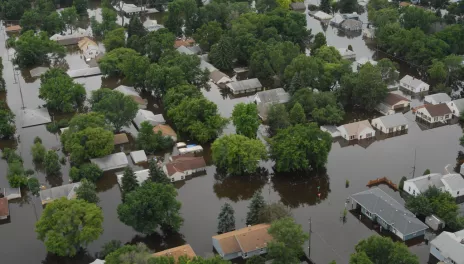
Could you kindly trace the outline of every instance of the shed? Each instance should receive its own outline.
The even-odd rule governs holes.
[[[436,216],[432,214],[433,215],[427,216],[425,220],[425,224],[426,224],[435,231],[437,231],[443,229],[445,226],[445,222]]]
[[[49,123],[51,122],[51,118],[47,108],[29,109],[27,108],[22,110],[22,128],[30,127]]]
[[[164,26],[157,23],[157,20],[152,20],[148,18],[144,21],[143,25],[146,30],[150,32],[154,31],[158,31],[160,29],[164,28]]]
[[[43,190],[40,191],[39,194],[43,205],[52,202],[57,199],[59,199],[63,197],[67,198],[68,200],[77,198],[76,197],[76,189],[81,185],[80,182],[75,183],[67,184]]]
[[[129,163],[126,154],[123,152],[118,152],[120,153],[116,153],[105,156],[104,157],[91,159],[92,163],[97,165],[101,170],[106,171],[123,168],[127,166],[128,166]]]
[[[3,195],[9,200],[20,198],[22,197],[20,188],[3,188]]]
[[[232,81],[232,80],[229,76],[222,72],[218,70],[214,70],[216,71],[211,72],[209,76],[209,77],[212,81],[214,83],[220,88],[225,88],[227,83],[233,82]]]
[[[178,149],[180,154],[182,155],[191,153],[195,153],[202,152],[203,150],[202,146],[198,145],[193,146],[184,148],[180,148]]]
[[[180,53],[188,55],[192,55],[196,54],[185,46],[181,46],[177,48],[177,51]]]
[[[193,39],[189,38],[186,39],[179,39],[175,40],[174,47],[177,48],[181,46],[187,46],[185,47],[191,46],[196,42]]]
[[[5,28],[6,33],[20,32],[22,28],[21,27],[20,25],[12,25]]]
[[[166,137],[170,137],[175,143],[177,140],[177,135],[175,131],[168,125],[167,125],[160,124],[153,127],[153,131],[156,133],[161,132],[162,135]]]
[[[144,150],[140,150],[136,151],[130,152],[130,155],[134,163],[137,164],[143,162],[147,162],[147,157]]]
[[[306,10],[306,6],[304,2],[293,2],[295,3],[291,3],[290,6],[291,9],[297,11],[302,11]]]
[[[156,115],[152,112],[151,111],[139,109],[136,116],[133,120],[133,121],[139,130],[142,122],[146,121],[150,123],[151,125],[155,126],[159,124],[165,124],[165,120],[162,114],[158,114]]]
[[[235,76],[236,74],[236,79],[239,80],[247,79],[248,74],[249,70],[247,67],[238,67],[233,69]]]
[[[252,79],[245,80],[233,82],[226,84],[226,85],[230,91],[234,94],[246,93],[250,92],[254,92],[262,90],[262,85],[258,79],[254,78]]]
[[[359,14],[356,13],[358,12],[352,12],[354,13],[350,13],[340,14],[342,15],[344,19],[353,19],[358,20],[359,18]]]
[[[134,173],[138,183],[140,185],[144,182],[150,177],[149,173],[149,169],[145,169],[143,170],[135,171]],[[122,189],[122,179],[124,175],[123,173],[116,174],[118,183]]]
[[[47,67],[37,67],[32,69],[31,68],[30,73],[31,77],[35,77],[33,78],[39,77],[43,74],[49,70],[49,68]]]
[[[9,205],[7,197],[3,197],[1,198],[0,199],[0,220],[7,219],[9,215]]]
[[[186,143],[182,142],[178,142],[177,144],[176,142],[176,147],[179,148],[185,148],[187,146]]]
[[[127,137],[126,133],[122,133],[114,135],[114,145],[118,145],[128,143],[129,141],[128,137]]]
[[[86,77],[90,76],[101,75],[102,74],[100,68],[98,67],[89,67],[91,68],[86,68],[75,70],[68,70],[67,73],[71,78],[75,78]]]
[[[347,19],[343,21],[340,26],[341,26],[342,29],[350,31],[361,31],[362,29],[362,22],[358,20],[352,19]]]
[[[139,94],[133,87],[122,85],[121,85],[114,89],[114,90],[122,93],[125,95],[130,96],[138,105],[139,109],[146,109],[147,107],[148,101],[142,98]]]
[[[330,24],[334,25],[335,26],[340,26],[340,25],[345,19],[341,16],[343,15],[338,14],[334,14],[336,15],[330,20]]]

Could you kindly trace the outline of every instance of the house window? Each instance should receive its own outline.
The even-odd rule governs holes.
[[[354,134],[353,136],[350,136],[350,140],[354,139],[355,138]]]
[[[438,117],[436,117],[435,116],[434,121],[438,121]]]
[[[247,253],[244,253],[244,257],[246,258],[247,257]]]
[[[413,190],[413,195],[415,195],[415,190]]]
[[[181,176],[181,180],[185,179],[184,178],[184,176]]]
[[[449,118],[449,115],[445,115],[445,119]]]
[[[461,194],[460,193],[460,191],[457,191],[457,195]]]
[[[174,182],[174,178],[171,178],[171,182]]]

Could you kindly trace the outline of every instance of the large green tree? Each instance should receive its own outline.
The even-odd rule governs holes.
[[[350,13],[357,12],[358,10],[358,2],[355,0],[341,0],[337,3],[337,7],[341,13]]]
[[[265,206],[265,202],[263,197],[261,194],[261,190],[257,190],[254,194],[249,205],[248,206],[248,210],[246,218],[246,225],[255,225],[260,223],[259,219],[259,215],[261,211]]]
[[[147,34],[147,30],[144,27],[138,15],[132,15],[130,19],[127,31],[128,37],[129,38],[133,36],[137,36],[141,38]]]
[[[212,45],[211,50],[208,56],[209,59],[213,65],[222,70],[228,70],[232,69],[235,56],[234,48],[232,42],[231,38],[224,36],[223,35],[216,44]]]
[[[114,136],[112,132],[103,128],[99,127],[95,128],[89,127],[82,130],[75,132],[66,132],[61,136],[65,135],[65,139],[62,141],[64,145],[64,149],[71,154],[71,161],[77,164],[80,164],[89,159],[94,158],[100,157],[108,155],[112,153],[114,148]]]
[[[79,16],[77,12],[76,7],[72,6],[64,9],[61,12],[61,16],[67,28],[71,30],[71,34],[73,32],[73,28],[74,30],[77,26],[77,24]]]
[[[147,56],[150,58],[151,62],[157,62],[161,57],[163,53],[174,50],[175,35],[166,29],[159,29],[161,30],[151,32],[145,36],[141,40],[142,45],[140,53],[148,55]]]
[[[88,0],[73,0],[73,4],[76,9],[76,11],[79,15],[83,16],[88,14],[87,12],[88,4]]]
[[[154,96],[159,98],[164,96],[171,88],[182,85],[187,84],[184,73],[180,67],[176,66],[169,67],[163,66],[154,63],[149,66],[146,72],[145,81],[145,87],[152,92]]]
[[[278,130],[287,128],[291,125],[288,113],[285,107],[285,105],[281,104],[274,104],[270,106],[269,106],[267,122],[269,126],[268,131],[271,136],[275,135],[276,134]]]
[[[249,138],[256,138],[256,134],[260,123],[259,120],[256,104],[252,103],[244,104],[246,103],[240,103],[235,105],[233,110],[231,119],[236,129],[237,134],[243,135]]]
[[[267,153],[264,144],[258,139],[251,139],[241,135],[232,134],[224,136],[215,140],[211,147],[212,151],[212,156],[214,164],[219,168],[231,174],[237,174],[252,173],[257,170],[260,160],[267,160]]]
[[[302,107],[300,103],[295,103],[291,109],[289,113],[289,120],[292,125],[303,124],[306,122],[306,118],[303,107]]]
[[[123,174],[122,180],[121,190],[122,188],[122,195],[123,199],[129,193],[135,190],[139,187],[139,184],[136,177],[134,172],[133,171],[130,167],[126,167]]]
[[[30,30],[22,34],[14,43],[16,53],[13,62],[18,65],[22,68],[45,64],[49,62],[51,58],[60,58],[64,57],[65,53],[65,48],[54,41],[50,40],[46,32],[41,32],[35,35],[34,31]]]
[[[77,188],[76,193],[78,199],[81,199],[89,203],[93,203],[96,204],[100,201],[99,200],[96,190],[96,185],[92,182],[89,181],[85,179],[81,180],[81,185]]]
[[[47,32],[49,36],[59,33],[65,30],[66,25],[61,16],[58,12],[55,11],[50,14],[43,19],[43,23],[42,24],[41,29]]]
[[[108,52],[118,48],[124,48],[126,43],[125,38],[125,29],[123,28],[119,28],[109,31],[105,34],[103,42],[106,50]]]
[[[117,48],[105,54],[103,58],[98,61],[100,69],[104,75],[113,76],[120,76],[123,74],[123,70],[124,66],[126,66],[125,62],[133,57],[137,57],[141,55],[136,51],[132,49],[124,48]]]
[[[272,203],[268,204],[265,204],[263,208],[259,211],[258,219],[259,223],[271,223],[278,220],[285,218],[292,217],[291,210],[290,212],[289,208],[281,203]]]
[[[139,132],[137,136],[136,143],[138,148],[142,149],[147,153],[151,154],[157,151],[166,150],[173,147],[174,143],[170,137],[166,137],[162,135],[161,130],[156,133],[153,130],[153,126],[149,122],[145,121],[141,123],[141,127],[139,128]]]
[[[175,34],[175,36],[181,36],[183,32],[182,27],[184,23],[183,14],[182,16],[183,8],[183,1],[179,0],[175,0],[177,1],[173,1],[168,4],[168,9],[169,11],[166,19],[164,23],[166,24],[164,24],[169,31]]]
[[[182,102],[184,98],[202,98],[203,96],[199,89],[196,87],[192,85],[178,85],[168,90],[166,94],[163,98],[163,103],[166,110],[168,111],[173,108],[178,106]]]
[[[45,171],[48,176],[54,176],[59,175],[61,167],[59,161],[59,157],[57,153],[53,150],[49,150],[45,155],[44,159],[44,163]]]
[[[0,6],[2,13],[3,17],[7,20],[20,20],[22,16],[25,11],[26,10],[30,9],[31,5],[31,1],[27,0],[6,0],[1,2]]]
[[[92,31],[94,35],[99,37],[103,36],[109,31],[116,29],[116,28],[120,26],[116,23],[117,19],[117,14],[113,9],[112,7],[103,7],[102,10],[102,21],[101,23],[96,20],[93,16],[91,19],[91,25]]]
[[[204,51],[209,51],[211,47],[215,44],[220,40],[223,33],[223,31],[220,24],[219,23],[215,21],[211,21],[211,22],[204,24],[195,32],[194,36],[193,36],[195,40],[200,46]]]
[[[150,180],[153,182],[163,184],[169,184],[170,182],[169,178],[167,176],[162,169],[156,162],[152,160],[152,161],[149,162],[149,172]]]
[[[120,204],[117,210],[119,219],[124,223],[132,227],[137,231],[146,234],[153,234],[160,227],[165,230],[173,230],[178,231],[183,221],[179,211],[181,207],[181,203],[176,200],[177,192],[175,188],[171,185],[161,184],[149,182],[145,182],[142,186],[125,195],[124,203]]]
[[[324,33],[320,32],[315,35],[314,41],[311,46],[311,54],[317,54],[318,49],[325,45],[327,45],[327,42]]]
[[[23,32],[27,32],[28,30],[32,30],[35,32],[40,26],[42,22],[42,18],[39,12],[35,9],[31,9],[26,11],[21,18],[20,23],[21,29]]]
[[[402,9],[401,8],[402,14],[400,17],[400,22],[402,26],[406,29],[419,28],[427,33],[429,31],[431,24],[437,20],[437,18],[433,12],[429,10],[415,7],[416,6],[409,6]]]
[[[77,182],[85,179],[93,183],[94,183],[103,176],[103,172],[96,164],[90,163],[84,163],[86,164],[82,164],[79,168],[75,167],[72,167],[70,174],[70,178],[75,182]]]
[[[15,133],[16,129],[15,124],[15,119],[14,121],[15,116],[10,110],[5,102],[1,101],[0,102],[0,138],[8,138],[12,137]]]
[[[219,234],[224,233],[226,233],[235,230],[235,214],[234,216],[235,211],[229,203],[225,203],[221,208],[221,211],[218,217],[218,225],[217,229]]]
[[[295,264],[300,263],[299,258],[304,254],[303,249],[303,245],[305,241],[309,238],[309,235],[303,232],[302,226],[294,222],[293,218],[283,218],[272,223],[270,228],[269,228],[268,232],[274,239],[268,243],[268,252],[269,258],[273,259],[273,263],[280,264]]]
[[[36,224],[36,231],[40,240],[44,241],[48,252],[61,256],[75,256],[79,250],[98,238],[103,232],[102,224],[103,220],[102,210],[94,204],[88,203],[80,199],[70,200],[62,198],[47,205],[44,210],[39,220]]]
[[[398,242],[393,242],[390,237],[385,237],[374,235],[361,241],[355,246],[356,252],[350,259],[350,264],[358,263],[367,264],[369,263],[363,255],[363,252],[367,256],[371,263],[386,264],[391,264],[395,263],[402,264],[418,264],[419,262],[418,257],[410,252],[408,248],[404,243]],[[362,258],[363,262],[360,262]]]
[[[270,140],[271,154],[271,158],[276,162],[275,166],[277,171],[301,171],[323,167],[327,161],[328,155],[331,149],[332,139],[328,133],[322,132],[316,124],[312,123],[306,125],[296,125],[285,129],[279,130],[275,136]]]

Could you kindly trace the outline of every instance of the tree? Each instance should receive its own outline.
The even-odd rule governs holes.
[[[218,217],[218,234],[225,233],[235,230],[235,221],[234,210],[230,204],[226,202],[221,208],[221,211]]]
[[[243,135],[249,138],[256,138],[256,134],[260,123],[259,120],[256,104],[252,103],[244,104],[246,103],[240,103],[235,105],[232,113],[232,118],[231,118],[236,129],[237,134]]]
[[[431,171],[428,169],[426,169],[423,174],[423,175],[427,175],[431,174]]]
[[[122,190],[122,194],[123,198],[129,193],[135,190],[139,187],[139,184],[135,175],[133,171],[130,167],[126,167],[122,178],[122,184],[121,188]]]
[[[121,64],[120,68],[127,80],[136,86],[143,87],[145,82],[147,69],[149,68],[150,64],[149,59],[145,56],[141,56],[138,55],[134,56],[130,56]]]
[[[182,14],[183,8],[183,1],[176,0],[178,1],[169,2],[168,7],[169,13],[168,11],[167,17],[164,24],[167,29],[171,32],[175,34],[175,36],[181,36],[183,32],[182,27],[184,23]]]
[[[268,11],[270,11],[276,8],[277,6],[277,1],[273,0],[258,0],[256,3],[256,8],[260,13],[264,13]]]
[[[159,61],[159,65],[163,67],[178,67],[182,70],[184,78],[190,84],[195,85],[200,88],[205,87],[203,88],[208,88],[209,76],[210,73],[208,69],[202,70],[201,67],[201,62],[200,58],[196,55],[190,55],[184,54],[177,52],[171,51],[173,52],[165,52]]]
[[[171,148],[175,144],[171,138],[172,137],[166,137],[162,135],[161,130],[156,133],[153,130],[153,126],[147,121],[141,122],[141,127],[139,128],[139,132],[137,136],[136,143],[138,148],[142,149],[146,152],[151,154],[157,151],[165,150]]]
[[[18,188],[26,185],[27,183],[27,177],[21,159],[16,157],[10,157],[12,158],[7,158],[8,166],[7,177],[9,185],[14,188]],[[6,151],[7,150],[4,150],[4,155]],[[13,155],[16,156],[15,152]]]
[[[15,133],[16,132],[15,121],[15,116],[10,110],[5,102],[1,101],[0,102],[0,138],[8,138],[12,137]]]
[[[37,65],[41,65],[50,62],[50,58],[64,57],[65,53],[65,48],[54,41],[50,40],[46,32],[40,32],[37,34],[33,33],[35,32],[31,30],[24,33],[14,42],[14,46],[16,51],[15,56],[13,62],[18,65],[22,68],[27,67],[31,67]]]
[[[152,182],[163,184],[169,184],[170,182],[169,178],[167,176],[164,172],[156,162],[152,160],[152,161],[149,162],[149,175]]]
[[[201,49],[205,51],[209,51],[212,45],[216,44],[221,38],[223,33],[223,31],[220,24],[219,23],[215,21],[211,21],[206,24],[204,24],[195,32],[194,36],[193,36],[196,42],[200,45]]]
[[[352,90],[352,101],[353,105],[357,105],[363,109],[370,111],[374,110],[377,105],[382,102],[388,93],[388,90],[385,83],[383,82],[381,74],[379,69],[369,63],[362,66],[357,77],[355,81],[355,85]]]
[[[196,87],[192,85],[178,85],[168,90],[166,94],[165,94],[163,98],[163,103],[166,111],[167,110],[168,111],[173,108],[178,106],[182,102],[184,98],[202,98],[203,96],[199,89]]]
[[[339,1],[337,6],[341,14],[342,13],[352,13],[358,11],[358,2],[355,0],[342,0],[340,1]]]
[[[61,16],[63,20],[66,25],[71,31],[72,34],[72,30],[77,27],[78,18],[79,16],[77,12],[76,7],[73,6],[71,7],[66,8],[61,12]]]
[[[105,259],[105,263],[110,264],[127,264],[125,263],[142,264],[150,263],[156,264],[149,260],[152,254],[145,244],[139,243],[135,245],[125,245],[119,248],[107,255]]]
[[[94,35],[99,37],[103,36],[109,31],[116,29],[118,26],[117,22],[116,24],[117,18],[117,14],[113,9],[111,6],[109,7],[103,7],[102,10],[102,21],[100,24],[93,16],[91,19],[91,25],[92,31]]]
[[[134,50],[126,48],[117,48],[105,54],[105,56],[98,62],[101,70],[103,74],[110,76],[120,76],[123,74],[122,69],[125,61],[132,57],[140,56],[141,55]]]
[[[83,16],[88,14],[87,12],[88,4],[88,0],[73,0],[73,4],[76,9],[76,11],[79,15]]]
[[[27,185],[29,189],[33,195],[38,196],[41,189],[40,188],[40,184],[38,179],[34,177],[29,177],[27,183]]]
[[[418,257],[410,252],[407,246],[403,243],[397,242],[393,242],[391,238],[374,235],[360,242],[355,246],[356,252],[355,260],[358,262],[352,262],[353,256],[350,260],[350,264],[353,263],[367,264],[370,263],[399,263],[418,264],[419,262]],[[364,253],[371,262],[368,262],[364,256],[357,254],[361,254]]]
[[[287,111],[284,105],[282,104],[274,104],[269,107],[267,120],[269,127],[269,131],[268,131],[271,135],[275,135],[280,129],[284,129],[290,126],[289,116]]]
[[[259,211],[259,215],[258,219],[259,223],[271,223],[280,219],[286,218],[292,216],[291,212],[286,206],[281,203],[270,203],[272,204],[267,204]]]
[[[154,63],[151,64],[146,73],[145,81],[145,85],[147,89],[151,90],[153,95],[159,98],[164,96],[170,89],[176,86],[185,85],[188,83],[185,79],[184,73],[181,68],[177,66],[169,67],[164,67]]]
[[[376,66],[380,71],[382,78],[383,81],[388,84],[393,84],[398,81],[399,77],[398,66],[397,64],[390,60],[385,58],[386,59],[381,59]]]
[[[290,5],[293,2],[290,0],[276,0],[278,7],[279,7],[283,9],[289,9]]]
[[[401,9],[403,14],[400,17],[400,22],[402,26],[406,29],[420,28],[420,29],[428,34],[431,24],[437,20],[437,18],[434,13],[424,9],[413,7],[415,6],[412,6]]]
[[[265,206],[265,202],[263,197],[261,194],[260,190],[258,190],[254,194],[248,207],[249,210],[246,217],[246,225],[255,225],[260,223],[259,219],[259,215]]]
[[[47,102],[47,108],[65,112],[75,111],[75,107],[82,105],[86,97],[86,92],[84,87],[82,84],[78,84],[61,69],[57,68],[52,68],[41,76],[41,85],[39,89],[39,97]]]
[[[211,51],[209,54],[209,58],[212,64],[222,70],[228,70],[232,69],[235,56],[232,41],[229,37],[222,36],[218,42],[211,47]]]
[[[295,223],[292,218],[283,218],[272,223],[270,228],[268,229],[268,233],[273,237],[272,241],[268,242],[268,254],[271,259],[273,259],[273,263],[279,264],[290,263],[300,263],[299,259],[304,253],[302,247],[304,243],[309,237],[309,235],[303,232],[301,225]]]
[[[61,167],[59,161],[59,157],[57,153],[53,150],[49,150],[45,155],[44,160],[44,165],[46,173],[49,177],[50,175],[54,176],[58,175],[60,172]]]
[[[124,48],[125,46],[125,29],[123,28],[118,28],[113,30],[109,31],[105,34],[103,42],[105,46],[105,48],[109,53],[112,50],[119,48]]]
[[[62,136],[68,134],[68,130],[70,132],[77,132],[83,130],[87,128],[107,128],[109,129],[104,116],[103,114],[95,112],[88,112],[90,113],[77,114],[71,119],[68,125],[68,129],[63,132]]]
[[[130,19],[127,31],[128,37],[129,38],[133,36],[137,36],[141,38],[147,34],[147,30],[144,27],[141,21],[139,16],[135,15],[132,15]]]
[[[56,8],[55,4],[53,0],[37,0],[36,2],[35,0],[36,7],[43,16],[45,16],[56,10]]]
[[[401,179],[399,184],[398,187],[400,191],[403,190],[404,184],[404,183],[407,179],[404,175]]]
[[[281,172],[284,171],[298,171],[319,168],[324,166],[326,162],[331,148],[332,142],[330,135],[326,132],[322,132],[316,124],[312,123],[307,125],[297,125],[278,131],[276,135],[270,140],[271,154],[271,158],[276,161],[275,167],[277,171]]]
[[[264,257],[257,255],[253,256],[252,257],[247,259],[246,264],[265,264],[266,259]]]
[[[44,241],[48,252],[51,252],[59,256],[74,256],[81,247],[85,247],[91,242],[97,239],[103,232],[102,224],[103,217],[101,209],[94,204],[86,202],[80,199],[70,200],[62,198],[47,205],[44,210],[39,220],[36,224],[36,231],[40,240]]]
[[[289,120],[292,125],[303,124],[306,122],[306,118],[303,107],[302,107],[300,103],[295,103],[291,110],[290,111],[289,116]]]
[[[441,61],[434,59],[432,63],[432,65],[430,65],[427,71],[431,78],[433,80],[436,82],[444,82],[446,79],[448,75],[448,71],[444,63]]]
[[[39,163],[40,163],[44,160],[46,152],[46,150],[44,146],[39,142],[36,142],[31,148],[31,153],[33,157],[33,161]]]
[[[146,234],[150,234],[155,233],[157,228],[160,227],[164,230],[171,230],[178,231],[183,221],[179,211],[181,207],[181,203],[176,200],[177,192],[175,188],[171,185],[161,184],[149,182],[145,182],[142,186],[131,192],[125,195],[124,203],[120,204],[117,210],[119,219],[127,225],[131,226],[137,231]]]
[[[55,11],[50,14],[44,18],[41,28],[42,30],[47,32],[49,36],[52,36],[65,30],[66,26],[61,16],[58,12]]]
[[[22,32],[26,32],[30,30],[33,30],[34,32],[38,29],[41,24],[42,20],[42,18],[39,13],[36,9],[26,10],[21,18],[20,23],[19,23],[21,27]]]
[[[5,1],[2,1],[2,3],[0,7],[2,9],[3,17],[7,20],[20,20],[24,13],[26,9],[27,10],[31,8],[31,2],[27,0],[9,0]]]
[[[109,242],[105,243],[102,247],[101,251],[98,254],[98,258],[103,259],[105,259],[107,255],[108,255],[114,252],[120,248],[122,247],[122,245],[121,241],[117,240],[110,240]]]
[[[142,54],[146,54],[149,58],[151,62],[157,62],[165,52],[174,51],[174,44],[176,36],[167,29],[159,29],[161,30],[151,32],[141,39],[142,44],[143,42]]]
[[[333,13],[331,12],[332,10],[331,11],[330,1],[328,0],[321,0],[319,8],[320,8],[320,10],[328,14]]]
[[[251,139],[241,135],[233,135],[226,135],[215,140],[211,147],[212,153],[212,158],[214,163],[218,168],[226,171],[231,174],[241,174],[252,173],[256,171],[259,164],[259,160],[263,160],[267,159],[267,153],[264,144],[258,139]]]
[[[92,203],[97,204],[99,201],[96,190],[96,185],[92,182],[89,181],[85,179],[84,179],[80,182],[81,184],[76,190],[76,194],[78,199],[81,199],[89,203]]]
[[[92,92],[90,103],[93,111],[98,112],[104,114],[107,121],[112,124],[115,130],[118,131],[124,126],[129,126],[131,122],[135,117],[138,110],[138,106],[136,102],[129,96],[122,93],[118,91],[114,91],[107,88],[103,88]]]
[[[317,54],[317,50],[323,46],[328,44],[327,43],[324,33],[320,32],[315,35],[314,41],[311,46],[311,54]]]
[[[351,254],[349,262],[349,264],[373,264],[373,263],[369,258],[364,251],[362,251],[358,253]]]
[[[72,168],[72,173],[70,173],[70,177],[75,183],[84,179],[94,183],[103,176],[103,172],[96,164],[90,163],[85,163],[79,167],[79,169],[75,167]]]
[[[69,134],[65,133],[65,140],[63,141],[64,145],[64,150],[71,154],[71,160],[73,163],[80,164],[89,159],[94,158],[100,157],[108,155],[112,153],[114,148],[114,136],[112,132],[107,130],[103,128],[98,128],[89,127],[79,131]]]

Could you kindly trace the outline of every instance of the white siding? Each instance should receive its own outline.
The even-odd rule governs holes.
[[[358,136],[358,139],[363,139],[375,137],[375,130],[374,130],[370,128],[366,128],[360,132]]]
[[[453,115],[457,116],[458,118],[460,115],[460,113],[455,104],[452,100],[451,102],[448,102],[447,104],[451,111],[452,111]]]
[[[427,110],[425,108],[421,108],[417,110],[416,116],[430,123],[437,123],[446,121],[452,119],[452,114],[448,114],[444,116],[435,117],[431,117]]]
[[[404,183],[403,190],[409,194],[414,196],[418,196],[416,195],[420,194],[420,190],[419,190],[414,182],[410,181],[405,181]]]
[[[430,254],[431,254],[439,260],[442,261],[445,259],[441,254],[440,252],[435,246],[431,245],[430,250]]]

